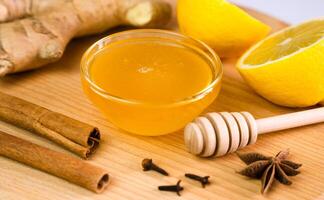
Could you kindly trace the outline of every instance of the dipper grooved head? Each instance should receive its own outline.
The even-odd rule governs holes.
[[[224,112],[219,113],[209,113],[204,117],[199,117],[193,122],[188,124],[185,129],[184,134],[185,143],[188,150],[192,153],[199,156],[206,157],[215,155],[217,157],[225,155],[228,153],[231,153],[250,144],[254,144],[256,142],[258,133],[257,132],[257,126],[256,122],[254,118],[251,114],[247,112],[242,112],[240,113],[236,112],[232,113]]]

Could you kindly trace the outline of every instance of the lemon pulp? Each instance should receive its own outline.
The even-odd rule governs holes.
[[[277,60],[284,57],[299,51],[315,43],[324,37],[324,22],[316,20],[308,23],[302,24],[282,32],[280,32],[273,37],[265,40],[262,44],[252,51],[249,55],[244,61],[244,65],[258,65]]]

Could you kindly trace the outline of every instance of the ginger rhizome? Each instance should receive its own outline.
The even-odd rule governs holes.
[[[37,68],[56,61],[60,59],[67,44],[72,38],[99,33],[120,25],[128,25],[138,27],[158,27],[167,23],[171,16],[171,6],[162,0],[1,0],[0,6],[0,77],[8,74],[27,70]]]

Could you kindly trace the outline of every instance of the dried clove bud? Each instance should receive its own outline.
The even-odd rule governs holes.
[[[159,167],[153,163],[152,159],[144,159],[142,162],[143,171],[147,171],[152,170],[160,173],[161,174],[166,175],[164,176],[168,176],[168,173],[163,169]]]
[[[210,184],[209,180],[210,176],[199,176],[194,174],[186,173],[185,176],[189,178],[200,182],[201,183],[203,188],[206,186],[204,185]]]
[[[184,188],[180,186],[181,180],[179,180],[176,185],[174,185],[160,186],[157,188],[161,191],[166,191],[175,192],[179,195],[177,196],[181,196],[180,194],[180,190],[181,192]]]

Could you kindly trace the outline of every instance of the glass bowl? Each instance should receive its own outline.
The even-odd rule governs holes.
[[[185,125],[196,117],[215,100],[220,90],[223,71],[221,62],[219,58],[211,48],[201,42],[186,36],[174,32],[161,30],[142,29],[140,30],[134,30],[117,33],[104,38],[94,43],[85,53],[81,61],[81,80],[83,87],[85,93],[94,104],[107,118],[111,122],[116,126],[131,133],[148,136],[156,136],[171,133],[182,129]],[[122,97],[110,92],[95,82],[91,74],[96,66],[91,64],[98,58],[98,53],[104,48],[108,49],[112,46],[124,41],[128,46],[133,42],[139,42],[147,43],[158,42],[158,43],[182,48],[200,56],[210,69],[211,76],[211,80],[208,85],[199,91],[176,100],[164,102],[159,102]],[[167,88],[168,91],[174,92],[172,87]],[[105,66],[109,67],[110,62],[106,62]],[[195,77],[185,77],[194,80]],[[192,83],[188,80],[188,86]],[[130,55],[125,54],[126,58]],[[106,79],[112,78],[111,76]]]

